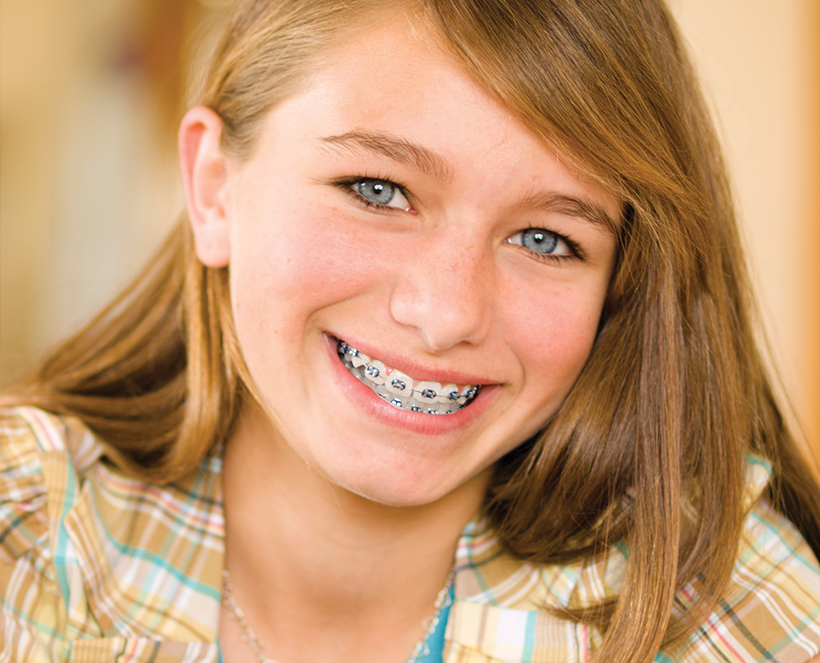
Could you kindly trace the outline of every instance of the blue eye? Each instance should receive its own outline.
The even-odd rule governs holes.
[[[365,179],[354,182],[351,187],[363,200],[366,204],[378,207],[389,207],[404,210],[408,210],[410,205],[400,188],[396,185],[388,181],[371,179]]]
[[[394,196],[396,188],[391,184],[387,182],[369,180],[356,183],[354,187],[358,193],[371,201],[381,205],[388,205]]]
[[[570,257],[574,255],[574,251],[570,246],[568,241],[556,233],[540,228],[528,228],[511,236],[507,241],[512,244],[521,246],[541,256],[554,257]]]
[[[559,241],[557,235],[540,229],[530,229],[522,232],[522,244],[524,247],[540,253],[550,254],[553,253]]]

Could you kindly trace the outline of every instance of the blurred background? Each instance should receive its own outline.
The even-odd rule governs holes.
[[[20,378],[46,349],[80,325],[135,274],[171,226],[183,205],[175,154],[175,130],[186,104],[187,70],[207,50],[209,22],[228,0],[0,0],[0,387]],[[808,0],[669,0],[694,54],[721,133],[734,180],[742,225],[772,356],[811,447],[820,458],[820,1]]]

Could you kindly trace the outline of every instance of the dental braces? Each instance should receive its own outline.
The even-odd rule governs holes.
[[[378,396],[398,409],[437,415],[454,413],[469,404],[478,394],[479,386],[466,385],[460,392],[456,384],[442,386],[439,382],[423,381],[413,385],[414,380],[395,369],[389,374],[386,366],[380,360],[374,360],[340,339],[337,344],[337,352],[348,370],[358,379],[372,389]]]

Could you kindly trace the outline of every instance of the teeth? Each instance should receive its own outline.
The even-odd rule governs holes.
[[[437,397],[437,401],[440,403],[449,403],[457,401],[460,395],[457,385],[451,383],[444,386]]]
[[[385,365],[380,360],[373,360],[365,367],[365,375],[372,383],[379,385],[385,384],[385,378],[387,374]]]
[[[460,390],[457,384],[449,383],[444,386],[434,381],[416,381],[411,377],[395,369],[390,369],[381,361],[372,359],[343,341],[338,341],[337,350],[339,356],[352,375],[371,388],[378,396],[398,409],[437,415],[451,414],[466,406],[477,394],[479,390],[478,386],[466,385]]]
[[[385,381],[384,385],[387,390],[393,394],[411,397],[414,393],[412,385],[413,385],[413,379],[398,371],[395,369]]]
[[[365,354],[360,352],[351,346],[341,340],[337,347],[340,356],[343,355],[357,368],[370,363],[370,358]]]
[[[413,391],[416,399],[425,403],[436,403],[439,394],[442,390],[441,384],[437,382],[428,381],[424,381],[417,384]]]

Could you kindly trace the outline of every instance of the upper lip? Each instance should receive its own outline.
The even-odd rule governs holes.
[[[458,370],[435,368],[431,368],[415,361],[393,354],[389,351],[376,350],[365,342],[346,336],[340,336],[329,334],[330,338],[335,342],[342,340],[357,350],[369,356],[373,359],[381,361],[391,368],[395,369],[419,381],[434,381],[444,384],[449,383],[472,386],[498,384],[499,381]]]

